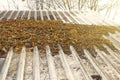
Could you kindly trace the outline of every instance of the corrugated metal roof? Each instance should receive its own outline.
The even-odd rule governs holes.
[[[6,58],[6,59],[2,61],[4,62],[0,73],[0,80],[120,80],[120,59],[119,61],[120,55],[120,43],[119,38],[120,40],[120,34],[119,32],[115,32],[115,34],[109,33],[109,37],[104,35],[105,38],[110,40],[113,44],[113,46],[117,49],[113,50],[108,46],[106,44],[102,44],[103,46],[107,51],[102,51],[98,48],[95,46],[94,45],[94,49],[96,53],[96,57],[94,57],[90,51],[86,49],[83,49],[84,53],[85,54],[79,55],[78,53],[73,46],[70,45],[69,47],[70,49],[70,53],[68,54],[65,53],[60,45],[58,46],[60,50],[56,53],[59,53],[55,55],[52,55],[53,52],[50,49],[49,45],[46,46],[46,52],[44,53],[40,52],[40,50],[38,50],[37,46],[35,46],[33,52],[26,51],[26,47],[23,47],[21,53],[22,54],[18,54],[14,53],[12,48],[10,49]],[[112,25],[116,26],[116,24],[111,22],[105,21],[104,22],[102,18],[100,18],[95,12],[93,16],[90,12],[90,14],[85,13],[87,12],[69,11],[71,12],[67,11],[1,11],[0,14],[0,19],[25,19],[44,20],[60,20],[66,23],[73,22],[71,23],[85,24],[104,25]]]
[[[60,50],[59,50],[58,54],[54,55],[52,55],[52,51],[50,49],[49,45],[46,46],[46,55],[45,53],[41,53],[38,49],[36,45],[36,48],[35,46],[33,52],[26,52],[26,48],[24,46],[22,49],[21,54],[18,54],[14,53],[12,48],[10,49],[6,58],[0,74],[0,79],[3,80],[44,80],[119,80],[120,78],[120,59],[119,61],[120,55],[120,41],[119,43],[120,33],[118,32],[115,33],[117,34],[111,34],[111,32],[109,36],[103,36],[113,42],[113,44],[116,49],[117,50],[112,50],[110,47],[105,44],[103,44],[103,47],[109,52],[106,52],[102,51],[95,46],[94,48],[97,54],[95,58],[90,51],[86,49],[84,49],[84,54],[82,55],[78,55],[78,53],[73,46],[69,46],[70,50],[70,54],[65,54],[65,53],[60,45],[58,46]]]
[[[107,20],[98,15],[96,12],[90,11],[0,11],[0,19],[2,20],[6,19],[4,20],[13,19],[26,19],[30,20],[28,19],[35,20],[42,20],[40,21],[49,20],[58,20],[62,21],[66,23],[74,23],[81,24],[96,25],[108,25],[115,26],[119,26],[119,25],[109,20]]]

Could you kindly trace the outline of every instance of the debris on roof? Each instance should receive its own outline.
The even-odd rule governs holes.
[[[54,20],[50,21],[42,21],[26,20],[22,20],[16,19],[18,20],[4,20],[0,21],[0,53],[6,53],[10,47],[13,47],[15,51],[20,51],[22,46],[26,46],[27,48],[31,48],[35,46],[39,46],[37,47],[43,50],[46,45],[50,45],[50,46],[53,51],[54,52],[58,51],[58,49],[57,47],[59,43],[63,48],[64,49],[69,51],[67,47],[70,45],[72,45],[74,46],[79,50],[83,48],[84,48],[88,49],[93,47],[93,45],[95,45],[101,49],[101,44],[107,44],[110,46],[112,45],[110,41],[103,38],[103,34],[106,35],[110,32],[120,31],[118,28],[110,26],[101,26],[87,25],[62,23],[64,22]]]

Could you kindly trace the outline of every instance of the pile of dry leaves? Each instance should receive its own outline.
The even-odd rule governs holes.
[[[101,44],[104,43],[108,45],[111,45],[111,43],[107,40],[102,37],[103,34],[107,34],[109,32],[113,32],[118,29],[114,27],[99,26],[89,25],[71,24],[67,24],[63,23],[60,21],[42,21],[24,20],[9,20],[7,21],[0,21],[0,54],[5,53],[10,49],[8,48],[13,47],[15,51],[20,51],[22,46],[24,45],[28,48],[32,48],[34,46],[39,46],[37,47],[41,50],[45,50],[45,46],[48,45],[50,46],[53,52],[59,51],[58,50],[58,46],[56,45],[60,44],[63,48],[63,49],[67,51],[69,49],[69,45],[73,45],[77,50],[81,50],[83,48],[88,48],[88,49],[93,47],[94,44],[100,48],[101,48]]]

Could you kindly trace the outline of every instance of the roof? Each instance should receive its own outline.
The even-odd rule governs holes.
[[[73,23],[81,24],[96,25],[106,25],[115,26],[119,26],[119,25],[109,20],[107,20],[100,16],[95,12],[91,11],[47,11],[41,10],[43,11],[0,11],[0,18],[1,20],[8,19],[26,19],[30,20],[28,19],[37,20],[42,20],[40,21],[49,20],[58,20],[62,21],[66,23],[70,23],[68,22]]]
[[[40,50],[38,50],[37,46],[35,46],[33,52],[29,51],[26,51],[26,47],[23,47],[20,54],[16,54],[14,53],[12,47],[9,51],[7,56],[3,61],[3,65],[0,74],[0,79],[3,80],[9,80],[13,79],[18,80],[64,80],[94,80],[92,79],[99,80],[115,80],[120,79],[120,59],[119,61],[120,55],[120,43],[119,38],[120,40],[120,34],[119,32],[115,32],[115,34],[109,33],[108,37],[104,35],[104,37],[112,42],[115,48],[114,50],[112,49],[108,46],[104,44],[103,43],[103,47],[107,50],[105,51],[101,50],[95,46],[94,49],[96,53],[95,55],[90,51],[86,49],[83,49],[84,53],[82,55],[78,55],[79,52],[76,51],[74,47],[70,45],[69,48],[70,48],[70,52],[68,55],[67,53],[63,51],[63,49],[60,45],[58,46],[60,50],[59,50],[58,54],[54,55],[51,53],[53,53],[50,48],[48,44],[46,47],[46,52],[44,53],[40,52]],[[0,14],[0,18],[1,20],[6,19],[24,19],[45,20],[58,20],[62,21],[66,23],[73,23],[93,25],[107,25],[118,26],[118,25],[110,21],[102,19],[97,13],[74,11],[1,11]]]
[[[70,50],[70,53],[68,54],[65,53],[60,45],[58,46],[60,50],[57,55],[52,55],[52,51],[50,49],[49,45],[46,46],[46,52],[44,53],[39,52],[37,46],[35,46],[33,52],[26,51],[26,49],[24,46],[22,49],[21,54],[15,54],[12,49],[12,48],[9,50],[8,55],[4,61],[4,64],[0,74],[1,80],[8,80],[12,79],[19,80],[42,80],[94,80],[92,79],[99,80],[113,80],[120,79],[120,72],[119,67],[120,59],[119,61],[120,55],[119,53],[120,49],[120,42],[117,40],[120,39],[120,33],[116,32],[116,34],[111,34],[110,32],[109,36],[103,36],[106,38],[112,41],[116,49],[114,50],[113,50],[108,46],[104,44],[103,43],[103,47],[109,52],[102,51],[95,46],[94,48],[97,54],[93,56],[93,53],[86,49],[84,49],[84,54],[80,55],[78,55],[79,51],[78,53],[73,46],[69,46]]]

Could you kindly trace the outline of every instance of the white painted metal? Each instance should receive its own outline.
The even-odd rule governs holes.
[[[97,73],[101,76],[102,76],[102,79],[105,80],[114,80],[111,76],[110,78],[108,73],[107,75],[103,69],[102,71],[102,69],[94,57],[93,58],[91,54],[88,50],[84,49],[84,52],[87,59],[88,57],[88,61],[89,59],[91,66],[92,64],[94,68]],[[51,54],[53,53],[50,51],[50,47],[48,45],[46,48],[46,54],[47,60],[46,60],[48,64],[49,74],[50,80],[58,80],[57,76],[54,62],[53,57]],[[39,56],[39,52],[37,47],[34,47],[33,58],[33,80],[40,80],[40,67]],[[64,69],[68,79],[71,80],[75,80],[74,76],[72,72],[72,68],[71,70],[70,67],[66,57],[68,55],[65,55],[61,47],[62,46],[59,46],[60,50],[59,52],[61,63],[62,61],[62,65]],[[105,54],[102,50],[101,52],[98,48],[95,48],[95,50],[100,57],[104,62],[106,64],[110,67],[110,69],[114,71],[116,76],[118,76],[120,79],[120,73],[119,69],[117,69],[116,65],[113,64],[113,60],[107,57],[106,52]],[[70,50],[73,56],[73,60],[74,58],[76,62],[79,63],[80,70],[81,70],[85,79],[86,80],[92,80],[90,74],[89,75],[86,69],[85,70],[85,66],[84,66],[82,61],[81,60],[81,59],[74,48],[75,47],[70,46]],[[25,59],[26,58],[25,46],[22,50],[20,58],[20,61],[18,67],[17,75],[16,80],[23,80],[24,75]],[[10,51],[6,59],[7,60],[4,64],[2,71],[0,74],[0,76],[1,80],[5,80],[8,70],[11,60],[13,54],[13,50],[12,53]],[[6,64],[7,61],[7,66]],[[112,52],[111,54],[113,54]]]
[[[57,77],[55,65],[51,54],[52,54],[49,46],[47,44],[46,49],[46,55],[48,63],[49,70],[50,80],[58,80]]]
[[[84,24],[78,20],[74,15],[68,12],[69,15],[79,24]]]
[[[120,40],[116,39],[118,38],[116,37],[111,33],[109,33],[109,37],[110,36],[115,39],[119,44],[120,42]]]
[[[58,20],[57,19],[54,13],[52,12],[54,11],[51,11],[52,15],[54,18],[54,20]]]
[[[28,18],[26,19],[30,20],[31,12],[32,11],[29,11],[28,16]]]
[[[37,46],[35,48],[34,46],[33,59],[33,80],[40,80],[40,67],[39,69],[40,66],[39,53]]]
[[[70,68],[70,66],[69,66],[64,53],[60,45],[59,44],[59,49],[60,49],[59,53],[62,64],[66,73],[68,79],[71,80],[75,80],[75,79]]]
[[[41,20],[41,15],[40,11],[36,11],[40,13],[37,14],[38,20]]]
[[[77,60],[75,61],[79,63],[79,65],[84,77],[85,77],[86,80],[92,80],[92,79],[89,75],[87,71],[85,69],[85,67],[84,67],[78,54],[72,45],[71,47],[70,45],[70,52],[71,50],[73,57],[74,55],[74,59]]]
[[[92,16],[81,12],[79,12],[79,14],[84,16],[86,21],[87,18],[88,21],[95,25],[102,25],[102,23],[101,23]]]
[[[5,16],[9,11],[6,11],[0,19],[3,19]]]
[[[105,63],[113,70],[116,75],[120,78],[119,72],[114,68],[114,64],[113,66],[110,61],[107,59],[106,58],[103,54],[106,54],[104,52],[99,50],[95,45],[94,48],[97,53],[101,58],[104,62]]]
[[[119,70],[118,66],[116,66],[113,62],[113,61],[109,56],[108,58],[105,52],[102,53],[102,55],[108,60],[106,61],[110,61],[109,62],[113,67],[119,74],[118,75],[120,79],[120,74],[119,76],[120,72],[120,68]]]
[[[7,20],[9,20],[14,12],[13,10],[8,17]]]
[[[106,74],[102,71],[103,70],[99,68],[99,64],[98,66],[97,63],[90,54],[90,52],[88,50],[84,49],[84,52],[86,56],[94,67],[98,73],[102,76],[103,80],[109,80],[109,77],[106,77]]]
[[[65,17],[69,20],[70,23],[74,23],[73,22],[69,17],[67,14],[66,15],[64,11],[61,11]]]
[[[101,19],[106,23],[108,24],[106,25],[116,26],[120,26],[118,24],[114,23],[114,22],[104,18],[104,17],[99,15],[97,12],[93,11],[88,11],[90,12],[94,15],[100,19]],[[102,17],[103,17],[103,18],[102,19]]]
[[[24,16],[26,11],[23,11],[23,15],[22,13],[21,18],[22,20]]]
[[[11,61],[13,55],[13,51],[12,47],[9,51],[5,61],[2,69],[0,75],[0,80],[5,80],[7,75],[8,71]]]
[[[16,14],[14,19],[17,19],[18,15],[19,15],[20,11],[17,11],[17,14]]]
[[[94,22],[90,22],[84,15],[79,13],[78,15],[75,11],[75,14],[73,11],[74,15],[75,15],[86,24],[90,25],[94,24]]]
[[[43,11],[40,11],[41,16],[41,20],[44,21],[43,15]]]
[[[85,15],[89,20],[89,21],[93,22],[98,25],[105,25],[104,21],[103,23],[101,19],[100,21],[99,18],[94,16],[88,12],[84,12],[84,10],[81,14]]]
[[[92,24],[97,25],[101,25],[98,21],[93,18],[95,17],[90,17],[92,16],[84,13],[79,12],[79,15],[83,15],[86,19],[85,18],[85,22],[87,18],[88,22],[89,20]]]
[[[105,19],[105,20],[102,18],[96,13],[92,11],[81,11],[83,12],[77,11],[55,11],[58,15],[60,19],[64,22],[66,22],[63,18],[63,16],[58,12],[62,12],[69,21],[71,23],[73,23],[77,22],[79,24],[84,24],[93,25],[91,24],[100,25],[106,25],[115,26],[119,26],[113,22],[110,21],[109,23],[108,20]],[[43,15],[43,11],[42,10],[40,11],[41,15],[41,20],[44,21]],[[38,16],[37,11],[34,11],[35,14],[34,15],[35,20],[37,20],[37,14]],[[46,11],[46,15],[48,19],[49,21],[50,19],[50,17],[48,11]],[[57,20],[56,16],[54,15],[54,11],[51,11],[52,16],[53,14],[54,20]],[[9,12],[7,11],[6,11],[1,18],[1,19],[5,17],[5,15]],[[30,19],[31,13],[31,12],[30,10],[27,18],[28,19]],[[17,16],[13,19],[16,19],[17,18],[20,11],[17,11],[17,14],[14,16]],[[14,11],[12,11],[12,12],[7,19],[11,19],[10,18],[12,15]],[[24,10],[23,13],[21,16],[22,19],[25,12]],[[65,13],[63,12],[69,12],[67,13],[71,16],[69,16]],[[71,12],[74,14],[69,13]],[[73,18],[74,20],[70,19]],[[75,16],[76,14],[76,18]],[[75,22],[73,21],[75,20]]]
[[[106,48],[107,51],[119,62],[120,62],[120,60],[118,56],[117,54],[116,56],[116,53],[106,45],[104,44],[103,43],[103,47]]]
[[[57,13],[61,20],[62,21],[65,23],[65,21],[58,11],[55,12]]]
[[[26,49],[27,48],[23,47],[21,53],[19,62],[18,66],[19,66],[17,71],[17,75],[16,80],[23,80],[24,76],[24,72],[25,64],[26,53]]]
[[[37,11],[34,11],[34,19],[37,20]]]
[[[110,35],[108,36],[103,35],[103,37],[111,41],[114,47],[120,51],[120,44],[118,44],[118,42],[112,37]]]
[[[50,19],[51,21],[48,11],[44,11],[46,12],[46,15],[49,21]]]
[[[96,19],[94,20],[96,20],[100,22],[101,24],[106,25],[111,25],[105,21],[104,20],[103,18],[97,15],[91,11],[82,11],[82,12],[90,15]],[[95,16],[96,16],[97,17],[95,17]]]

